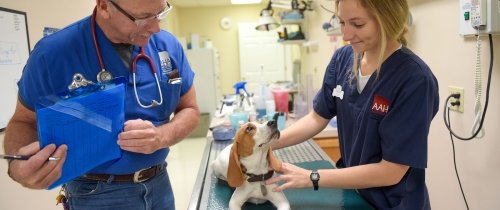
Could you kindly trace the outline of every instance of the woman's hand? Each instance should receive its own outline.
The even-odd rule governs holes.
[[[278,192],[286,189],[293,188],[302,188],[313,187],[312,183],[310,179],[311,170],[307,170],[299,167],[292,164],[287,163],[283,163],[281,170],[282,171],[278,171],[279,175],[272,178],[266,181],[266,185],[282,182],[282,184],[275,188],[273,188],[273,192]]]

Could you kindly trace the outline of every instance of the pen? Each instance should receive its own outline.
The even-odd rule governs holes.
[[[1,155],[0,153],[0,158],[10,160],[27,160],[32,156],[26,155]],[[58,157],[49,157],[48,160],[51,161],[56,161],[61,159]]]

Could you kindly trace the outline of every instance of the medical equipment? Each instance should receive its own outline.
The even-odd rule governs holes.
[[[223,115],[227,113],[232,113],[233,109],[233,107],[232,107],[236,100],[236,95],[225,95],[223,100],[220,102],[222,102],[221,107],[219,113],[219,115]]]
[[[139,105],[144,108],[149,108],[157,106],[162,104],[163,103],[163,99],[161,90],[160,85],[156,71],[156,70],[152,61],[151,58],[144,53],[144,49],[140,46],[140,51],[138,55],[133,59],[132,68],[133,77],[134,91],[136,99]],[[144,105],[142,104],[138,95],[136,84],[136,73],[137,61],[142,58],[147,60],[151,68],[152,73],[154,74],[158,90],[160,97],[160,102],[156,101],[157,100],[152,100],[150,105]]]
[[[108,71],[105,68],[102,57],[101,55],[99,46],[97,40],[95,28],[95,24],[96,22],[95,17],[96,13],[96,9],[95,8],[92,17],[92,23],[91,27],[93,39],[93,43],[95,48],[97,57],[99,62],[100,68],[101,66],[101,70],[97,75],[97,81],[99,82],[103,82],[108,81],[112,79],[112,74]]]
[[[135,96],[138,103],[142,108],[150,108],[158,106],[162,104],[163,100],[162,93],[158,77],[156,71],[156,69],[151,58],[145,54],[143,47],[139,47],[139,53],[134,57],[132,65],[132,69],[134,90]],[[151,100],[151,104],[145,105],[141,102],[138,93],[136,83],[136,77],[137,63],[139,59],[145,59],[148,63],[155,78],[160,98],[160,101],[155,100]],[[104,82],[108,81],[112,79],[112,74],[108,71],[105,68],[101,53],[100,54],[100,49],[97,41],[97,37],[95,29],[96,19],[95,21],[96,15],[96,9],[94,9],[91,22],[92,36],[94,45],[101,70],[97,75],[98,82]]]
[[[474,36],[478,34],[483,35],[491,34],[496,35],[500,34],[500,1],[496,0],[459,0],[459,14],[460,18],[459,27],[459,34],[463,36]]]

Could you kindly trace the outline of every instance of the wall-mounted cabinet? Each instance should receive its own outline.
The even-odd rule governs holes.
[[[300,25],[304,23],[305,19],[303,18],[301,19],[282,19],[281,24],[286,25],[294,25],[292,24]]]

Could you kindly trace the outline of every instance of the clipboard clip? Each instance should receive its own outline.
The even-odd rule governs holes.
[[[71,84],[68,87],[69,90],[71,91],[76,89],[80,87],[85,87],[90,84],[95,84],[92,81],[86,80],[84,76],[83,75],[79,73],[75,73],[73,76],[73,80]]]
[[[74,73],[72,82],[68,87],[68,91],[62,94],[62,98],[66,98],[65,99],[81,95],[87,93],[95,92],[95,91],[104,89],[105,87],[106,86],[102,83],[95,83],[89,80],[85,79],[85,77],[80,73]]]
[[[105,89],[108,85],[109,86],[125,83],[126,81],[125,77],[116,77],[108,81],[102,82],[98,82],[96,83],[86,79],[85,78],[81,73],[76,73],[73,75],[73,79],[70,85],[68,85],[68,90],[58,94],[57,95],[63,99],[67,99],[73,97],[79,96],[88,93],[90,93]]]

